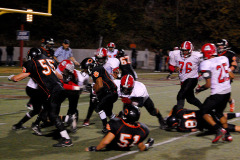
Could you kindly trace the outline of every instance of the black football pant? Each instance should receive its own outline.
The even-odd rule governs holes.
[[[182,83],[180,91],[178,92],[177,99],[177,110],[182,109],[184,106],[185,100],[186,98],[187,102],[196,106],[197,106],[199,109],[202,104],[195,96],[194,93],[194,89],[196,86],[198,82],[198,79],[196,78],[191,78],[187,79]]]
[[[76,113],[77,113],[78,100],[79,100],[80,95],[80,91],[74,91],[67,90],[63,91],[65,92],[64,96],[65,94],[64,101],[67,97],[68,98],[69,104],[69,108],[67,114],[68,115],[72,115]]]
[[[33,110],[29,112],[29,115],[32,117],[36,115],[37,114],[39,114],[42,108],[42,106],[46,98],[46,94],[40,89],[34,89],[28,86],[26,88],[26,92],[27,94],[30,98],[31,103],[33,106]]]
[[[52,93],[50,99],[49,98],[49,103],[47,107],[47,109],[50,121],[55,124],[56,127],[60,132],[64,130],[64,126],[59,116],[59,115],[61,104],[64,100],[65,98],[64,94],[64,90],[59,87],[57,87]]]
[[[210,114],[212,110],[216,110],[214,112],[216,116],[216,117],[220,119],[223,115],[223,113],[226,107],[231,94],[229,93],[227,94],[218,94],[212,95],[207,98],[202,105],[200,109],[202,115],[206,114]]]
[[[113,104],[117,101],[118,97],[118,96],[117,92],[110,92],[106,94],[103,95],[105,96],[98,97],[99,101],[98,106],[97,104],[96,111],[97,113],[103,110],[104,112],[105,110],[106,116],[110,117],[112,114]]]

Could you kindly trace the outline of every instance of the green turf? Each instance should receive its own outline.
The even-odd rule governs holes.
[[[233,138],[233,142],[229,143],[224,143],[212,144],[211,140],[215,135],[204,135],[200,132],[194,134],[171,132],[160,130],[157,118],[150,116],[144,107],[141,111],[140,121],[144,123],[149,127],[150,131],[149,137],[155,138],[155,146],[146,152],[122,152],[118,151],[100,152],[85,152],[83,148],[93,145],[97,145],[103,136],[101,133],[101,121],[95,112],[90,120],[91,125],[87,127],[82,127],[81,124],[86,115],[88,107],[89,94],[85,93],[81,95],[78,106],[80,122],[78,124],[78,129],[76,134],[70,133],[74,146],[66,148],[53,148],[52,145],[57,142],[56,135],[52,136],[56,128],[53,127],[41,129],[46,136],[35,136],[29,127],[36,117],[25,124],[30,129],[19,131],[12,131],[11,127],[24,116],[27,111],[25,105],[28,99],[24,90],[28,79],[21,82],[16,83],[8,81],[7,78],[0,78],[0,96],[10,96],[13,98],[0,98],[0,159],[14,159],[23,160],[32,159],[30,160],[60,159],[83,160],[92,159],[96,160],[101,159],[116,159],[113,157],[119,155],[121,160],[135,159],[139,160],[143,159],[162,160],[200,160],[205,159],[209,160],[216,159],[238,159],[239,155],[238,151],[240,138],[239,133],[232,133]],[[162,115],[165,117],[176,102],[176,96],[180,87],[178,80],[163,80],[166,75],[158,74],[141,74],[145,71],[139,71],[139,81],[143,82],[147,87],[149,93],[157,108],[161,111]],[[240,86],[240,81],[237,77],[232,86],[233,97],[236,102],[236,111],[240,112],[240,108],[238,96],[238,89]],[[210,94],[209,90],[196,95],[202,102]],[[118,113],[122,108],[122,104],[119,99],[114,106],[114,113]],[[65,114],[67,110],[68,100],[62,104],[61,114]],[[186,102],[185,108],[196,109],[196,107],[190,105]],[[232,123],[240,125],[239,119]],[[131,151],[137,151],[136,146]],[[5,73],[6,76],[12,73]],[[229,105],[226,110],[229,111]],[[126,153],[129,155],[121,155]]]

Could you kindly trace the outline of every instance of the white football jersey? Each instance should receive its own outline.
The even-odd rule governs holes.
[[[113,75],[112,77],[113,71],[114,71],[118,69],[119,69],[120,61],[116,58],[108,58],[107,62],[103,65],[103,66],[109,74],[111,77],[111,79],[114,79]]]
[[[112,50],[114,51],[110,51],[108,50],[107,54],[109,58],[116,58],[116,57],[118,50],[116,49]]]
[[[33,78],[30,78],[27,84],[27,86],[34,89],[38,89],[38,84],[31,79]]]
[[[200,71],[210,71],[211,73],[211,95],[218,94],[225,91],[231,92],[231,88],[229,75],[228,71],[229,67],[229,63],[228,58],[224,56],[219,56],[221,57],[217,57],[206,60],[200,63]]]
[[[174,67],[175,65],[175,56],[179,54],[180,54],[180,50],[172,50],[174,51],[170,51],[169,54],[169,64],[173,65]]]
[[[142,83],[138,81],[135,81],[134,83],[134,87],[131,94],[130,95],[126,95],[122,94],[120,90],[120,86],[121,80],[116,79],[115,81],[114,79],[114,82],[118,88],[118,93],[119,97],[125,97],[129,98],[136,97],[142,97],[144,98],[143,102],[147,101],[146,100],[149,96],[146,86]]]
[[[186,79],[191,78],[197,78],[198,76],[198,74],[199,66],[202,60],[202,54],[199,52],[194,51],[192,52],[190,57],[186,58],[182,57],[179,50],[175,50],[177,51],[172,51],[171,56],[174,58],[170,58],[170,64],[179,68],[179,78],[181,82],[184,82]]]
[[[112,75],[113,71],[117,69],[119,69],[120,61],[116,58],[108,58],[107,62],[102,66],[105,68],[105,69],[109,74],[111,78],[111,79],[115,79]],[[90,57],[95,61],[96,61],[96,58],[94,57]]]

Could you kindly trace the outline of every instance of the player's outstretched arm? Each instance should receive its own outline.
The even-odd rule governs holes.
[[[97,146],[91,146],[87,148],[85,148],[85,151],[98,151],[106,147],[115,137],[115,135],[113,133],[109,132],[108,133],[101,141]]]
[[[13,81],[16,82],[20,81],[25,78],[29,76],[31,74],[29,73],[21,73],[17,75],[10,75],[8,78],[9,81]]]

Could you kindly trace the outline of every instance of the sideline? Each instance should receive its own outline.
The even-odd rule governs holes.
[[[196,134],[202,131],[198,131],[196,132],[192,132],[178,137],[172,138],[168,140],[158,143],[153,145],[153,147],[160,146],[165,144],[170,143],[183,138]],[[139,150],[134,150],[136,151],[132,151],[122,154],[112,157],[105,159],[103,160],[113,160],[129,155],[139,152]],[[239,120],[240,120],[240,118],[236,118],[227,122],[233,122]]]

